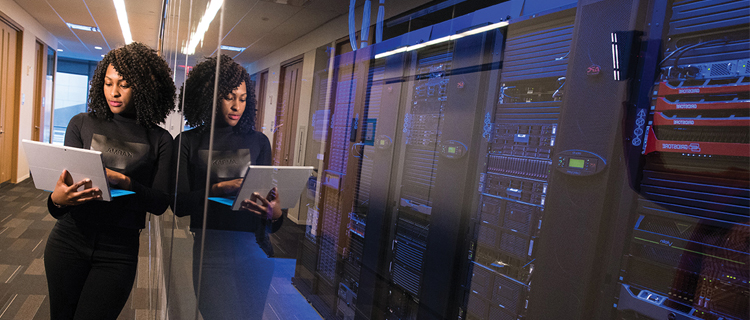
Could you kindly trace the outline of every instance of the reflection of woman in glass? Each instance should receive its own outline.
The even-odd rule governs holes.
[[[279,230],[283,220],[281,209],[276,204],[275,190],[271,190],[265,199],[257,194],[243,202],[243,210],[233,212],[230,206],[209,201],[207,214],[204,222],[203,212],[209,151],[211,159],[209,196],[235,195],[238,190],[248,165],[271,165],[271,148],[268,138],[262,133],[253,130],[255,122],[255,96],[246,70],[228,57],[221,55],[216,114],[211,114],[217,63],[215,58],[208,58],[195,66],[189,75],[182,90],[183,110],[187,123],[196,128],[182,133],[175,141],[180,147],[177,189],[178,197],[174,210],[177,216],[191,215],[191,229],[195,234],[193,253],[193,275],[194,287],[199,298],[199,309],[205,319],[261,319],[274,266],[273,259],[268,259],[256,242],[263,246],[271,247],[264,233]],[[209,128],[212,116],[216,116],[215,122],[213,150],[209,150]],[[202,265],[200,259],[201,240],[205,241]],[[206,234],[200,230],[205,222]],[[199,274],[202,281],[198,285]]]
[[[136,275],[140,231],[145,225],[146,211],[162,215],[171,200],[168,194],[171,178],[172,136],[156,124],[164,122],[174,106],[175,88],[168,65],[155,51],[139,43],[134,43],[111,51],[99,63],[91,81],[88,102],[88,113],[81,113],[71,119],[65,134],[65,146],[101,151],[109,184],[114,187],[129,190],[136,193],[115,198],[111,202],[91,201],[101,199],[101,191],[91,187],[87,180],[75,183],[67,172],[63,171],[54,190],[48,200],[48,210],[58,221],[49,236],[44,256],[52,319],[116,319],[127,301]]]

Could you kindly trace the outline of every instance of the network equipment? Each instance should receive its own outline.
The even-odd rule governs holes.
[[[466,313],[466,319],[516,319],[525,317],[535,265],[534,243],[541,237],[540,230],[545,212],[545,200],[548,189],[548,178],[555,153],[555,142],[564,89],[566,69],[573,29],[575,10],[568,10],[565,14],[552,20],[544,16],[512,24],[508,28],[503,69],[500,75],[500,87],[486,158],[486,170],[483,176],[481,203],[476,230],[476,245],[473,251],[473,262]]]
[[[630,245],[624,264],[618,308],[624,317],[635,318],[639,315],[657,319],[748,319],[750,295],[749,275],[750,255],[748,244],[750,233],[750,192],[748,174],[748,159],[750,151],[750,39],[747,32],[748,3],[732,1],[675,1],[669,4],[671,15],[666,22],[669,37],[660,66],[661,74],[654,87],[652,111],[648,117],[647,136],[644,152],[646,161],[640,186],[641,193]]]

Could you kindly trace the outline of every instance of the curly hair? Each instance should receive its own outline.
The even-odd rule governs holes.
[[[214,83],[216,75],[216,57],[208,57],[203,61],[197,64],[189,74],[180,92],[180,106],[188,125],[204,130],[208,127],[211,121],[214,90]],[[227,96],[244,81],[247,89],[246,107],[238,123],[233,129],[236,133],[247,133],[252,131],[255,125],[256,103],[254,88],[247,71],[228,56],[221,54],[218,93],[217,97],[220,99]]]
[[[135,108],[137,124],[150,128],[164,122],[169,113],[174,109],[176,90],[169,66],[154,50],[141,43],[134,42],[125,46],[110,51],[98,64],[91,81],[88,102],[88,110],[89,114],[99,119],[111,120],[114,116],[109,107],[103,90],[107,68],[111,64],[118,73],[133,89],[132,104]]]

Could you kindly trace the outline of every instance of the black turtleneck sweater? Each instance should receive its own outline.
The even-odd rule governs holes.
[[[100,120],[86,113],[82,113],[73,117],[68,124],[65,136],[65,145],[80,148],[100,151],[106,168],[122,173],[131,179],[131,190],[136,193],[114,198],[109,202],[94,200],[80,205],[58,208],[48,199],[48,211],[57,219],[69,214],[80,223],[94,227],[100,226],[139,229],[144,228],[146,211],[159,215],[166,210],[171,199],[168,193],[174,175],[172,165],[172,136],[160,126],[149,129],[137,124],[134,115],[132,117],[116,114],[112,120]]]
[[[177,185],[177,202],[174,211],[177,216],[191,216],[190,228],[201,228],[203,223],[203,210],[206,187],[205,183],[209,148],[209,133],[207,128],[200,127],[182,133],[175,138],[175,151],[180,153],[172,158],[179,161]],[[263,133],[252,131],[248,133],[235,133],[232,126],[216,127],[214,134],[214,146],[212,155],[211,184],[244,177],[248,165],[270,165],[272,160],[269,140]],[[206,229],[210,229],[255,232],[263,221],[251,212],[245,211],[232,211],[230,206],[209,201]],[[267,228],[273,232],[279,229],[283,219],[279,219]]]

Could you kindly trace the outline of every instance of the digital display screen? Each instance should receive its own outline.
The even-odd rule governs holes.
[[[582,169],[584,168],[585,160],[581,159],[576,159],[570,158],[569,161],[568,167],[578,168]]]
[[[449,147],[448,150],[448,152],[454,154],[452,153],[456,153],[456,148],[454,147]]]

